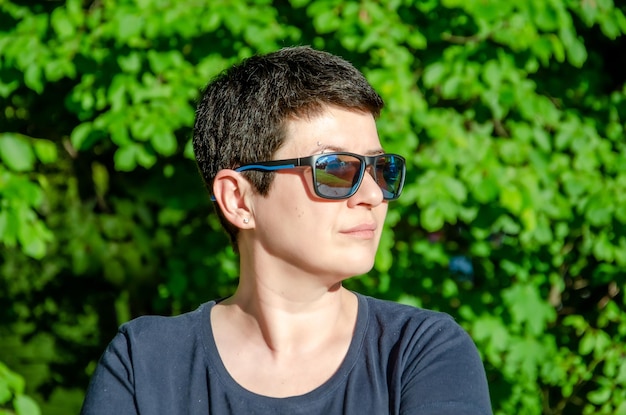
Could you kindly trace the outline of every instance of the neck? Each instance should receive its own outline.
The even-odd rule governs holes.
[[[356,317],[356,297],[339,284],[325,292],[295,294],[292,289],[288,294],[270,286],[259,284],[254,288],[248,287],[245,283],[240,285],[235,294],[223,303],[230,308],[232,317],[249,333],[260,339],[272,350],[279,352],[300,352],[307,348],[312,348],[328,339],[337,328],[346,324]]]
[[[303,349],[313,348],[329,340],[338,333],[351,332],[356,320],[357,304],[356,295],[343,288],[341,281],[346,277],[338,275],[320,275],[322,270],[305,270],[295,264],[279,261],[274,256],[249,250],[244,247],[240,253],[240,276],[238,288],[232,297],[221,303],[227,310],[229,321],[249,335],[251,340],[256,339],[274,352],[287,351],[299,352]]]

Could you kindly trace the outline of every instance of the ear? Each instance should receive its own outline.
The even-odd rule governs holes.
[[[251,184],[239,173],[233,170],[227,169],[223,169],[218,172],[213,183],[213,195],[221,210],[225,218],[235,226],[241,229],[248,229],[253,227],[253,219],[252,210],[250,207],[250,196],[253,191]]]

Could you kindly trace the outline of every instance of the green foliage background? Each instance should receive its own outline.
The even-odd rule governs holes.
[[[220,70],[250,55],[305,43],[344,56],[361,69],[388,104],[378,124],[386,149],[406,155],[409,169],[405,195],[391,207],[375,270],[347,284],[367,294],[449,312],[471,333],[485,361],[495,414],[626,414],[626,315],[623,290],[626,277],[626,5],[607,0],[273,0],[151,0],[41,1],[0,0],[0,251],[0,361],[0,414],[76,414],[94,364],[121,322],[145,313],[175,314],[195,308],[201,302],[230,293],[236,283],[237,261],[219,227],[192,160],[190,133],[198,91]]]

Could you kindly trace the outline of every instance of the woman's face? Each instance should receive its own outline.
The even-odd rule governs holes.
[[[332,280],[343,279],[368,272],[372,268],[387,210],[387,204],[383,199],[382,191],[370,175],[366,173],[358,191],[346,200],[326,200],[315,195],[310,167],[277,171],[267,196],[254,195],[253,200],[254,228],[251,236],[257,245],[279,263],[289,273],[290,269],[328,277]],[[328,106],[323,113],[314,117],[293,119],[287,122],[287,133],[284,145],[276,152],[274,159],[294,158],[329,152],[342,151],[365,155],[374,155],[383,153],[373,116],[368,113],[355,112]]]

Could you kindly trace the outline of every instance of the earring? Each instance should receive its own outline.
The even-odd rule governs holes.
[[[244,224],[248,224],[249,222],[249,218],[243,218],[243,222]]]

